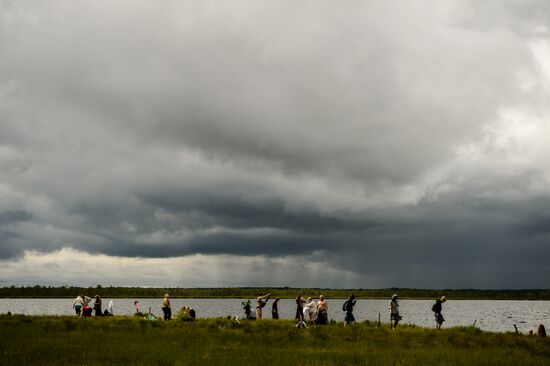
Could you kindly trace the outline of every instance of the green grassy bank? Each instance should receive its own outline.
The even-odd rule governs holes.
[[[292,321],[280,321],[266,320],[254,322],[241,321],[238,325],[226,319],[200,320],[194,322],[162,321],[153,322],[130,317],[118,317],[82,319],[65,317],[0,316],[0,365],[259,365],[348,365],[353,364],[374,365],[550,365],[550,340],[509,333],[485,333],[473,328],[457,328],[440,331],[403,325],[397,332],[392,332],[386,324],[379,328],[373,323],[362,323],[346,328],[339,324],[296,329]]]

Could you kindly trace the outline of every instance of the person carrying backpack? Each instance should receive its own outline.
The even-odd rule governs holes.
[[[436,324],[436,329],[440,331],[442,324],[445,320],[442,315],[442,303],[446,302],[446,298],[447,297],[443,296],[439,299],[436,299],[436,301],[434,305],[433,303],[432,310],[434,312]]]
[[[355,319],[353,313],[353,307],[355,306],[356,302],[356,298],[354,294],[352,294],[348,300],[343,304],[343,309],[346,313],[344,321],[344,328],[347,324],[351,323],[355,323]]]

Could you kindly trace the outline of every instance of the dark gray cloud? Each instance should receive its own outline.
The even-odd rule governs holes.
[[[334,268],[332,284],[359,283],[363,277],[369,286],[460,287],[540,287],[550,271],[543,259],[548,256],[549,146],[548,109],[550,40],[547,26],[550,10],[544,1],[449,1],[390,2],[350,2],[336,7],[328,2],[264,2],[240,1],[228,3],[165,2],[155,5],[145,2],[111,4],[108,11],[100,4],[75,1],[49,3],[6,1],[0,5],[0,258],[13,264],[32,249],[50,253],[68,247],[84,252],[134,258],[170,258],[203,254],[216,258],[227,255],[242,259],[267,257],[290,272],[280,278],[299,284],[301,264]],[[271,277],[254,269],[257,282]],[[307,283],[322,285],[312,274]]]

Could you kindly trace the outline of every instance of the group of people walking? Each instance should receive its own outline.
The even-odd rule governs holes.
[[[306,327],[306,320],[313,324],[328,324],[329,320],[328,315],[328,303],[324,296],[320,295],[317,303],[309,296],[306,300],[301,293],[295,298],[296,308],[295,319],[298,320],[297,327]],[[263,318],[263,309],[267,304],[271,296],[271,293],[266,294],[260,293],[256,299],[256,307],[255,316],[252,315],[250,300],[242,303],[245,314],[245,319],[254,320],[259,320]],[[395,330],[402,319],[399,308],[399,297],[396,293],[392,295],[388,305],[391,329]],[[355,323],[355,318],[353,312],[357,300],[355,295],[351,294],[349,298],[342,304],[342,309],[345,313],[344,320],[344,326]],[[440,330],[444,321],[442,313],[442,304],[446,301],[446,297],[443,296],[437,300],[432,307],[434,314],[436,325],[436,329]],[[279,319],[279,311],[278,306],[279,302],[279,298],[275,298],[272,304],[272,319]]]
[[[296,311],[295,318],[298,322],[297,326],[302,327],[306,327],[306,320],[313,324],[328,324],[329,320],[328,315],[328,303],[324,295],[320,295],[317,302],[310,297],[304,298],[300,292],[295,299],[296,307]],[[77,316],[90,317],[95,310],[95,316],[112,316],[114,313],[114,307],[113,300],[109,301],[108,309],[105,309],[102,313],[102,298],[97,294],[93,303],[90,297],[83,295],[79,295],[73,301],[73,307]],[[250,300],[243,302],[243,307],[246,319],[255,320],[259,320],[263,318],[263,309],[267,304],[271,297],[271,293],[266,294],[260,293],[256,299],[255,317],[252,314]],[[399,308],[398,294],[393,294],[388,304],[388,308],[390,313],[390,319],[391,329],[395,330],[402,319]],[[344,320],[344,326],[355,323],[355,318],[353,313],[356,302],[356,296],[352,293],[349,298],[342,304],[342,309],[345,313]],[[436,329],[440,330],[445,319],[442,314],[442,304],[446,302],[446,297],[444,296],[436,300],[431,309],[434,313],[436,325]],[[172,316],[172,308],[169,294],[165,294],[162,303],[163,320],[171,320]],[[279,319],[279,298],[275,298],[272,303],[271,310],[272,319]],[[135,315],[142,315],[139,301],[134,301]],[[190,318],[195,319],[195,310],[185,307],[182,309],[189,313]]]
[[[102,300],[100,296],[96,295],[93,303],[93,307],[89,306],[92,300],[90,297],[83,295],[78,295],[73,301],[73,308],[77,316],[90,317],[93,311],[95,312],[95,316],[113,316],[114,306],[113,300],[109,300],[108,309],[105,309],[102,313]]]

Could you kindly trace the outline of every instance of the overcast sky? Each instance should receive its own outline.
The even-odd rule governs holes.
[[[37,284],[167,286],[265,286],[483,288],[548,288],[550,275],[550,29],[550,3],[546,0],[290,1],[20,1],[0,0],[0,286]]]

